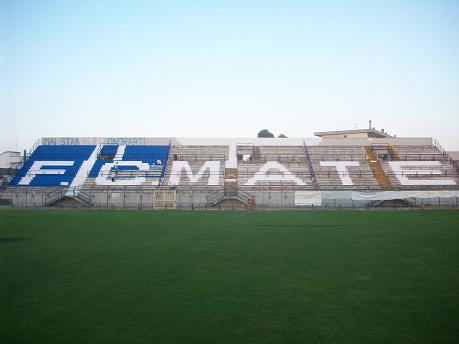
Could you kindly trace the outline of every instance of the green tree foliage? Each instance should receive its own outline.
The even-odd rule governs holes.
[[[268,129],[262,129],[264,130],[260,130],[257,137],[262,138],[272,138],[274,137],[274,133],[273,135]]]

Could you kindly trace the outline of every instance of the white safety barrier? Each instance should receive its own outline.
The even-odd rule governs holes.
[[[319,206],[322,204],[322,200],[320,191],[295,191],[295,205],[298,206]]]
[[[439,198],[452,198],[459,197],[459,191],[446,191],[439,190],[437,191],[392,191],[374,192],[370,193],[366,192],[352,192],[351,199],[356,201],[359,200],[377,201],[380,200],[400,200],[414,198],[424,199]]]
[[[337,191],[295,191],[295,206],[320,206],[325,201],[369,201],[367,202],[376,201],[401,200],[416,199],[454,199],[459,198],[459,191],[453,190],[452,191],[442,190],[434,191],[392,191],[370,192]]]

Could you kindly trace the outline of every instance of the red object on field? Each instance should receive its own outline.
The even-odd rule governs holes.
[[[246,208],[247,210],[251,210],[252,208],[255,204],[256,203],[255,198],[250,198],[247,202]]]

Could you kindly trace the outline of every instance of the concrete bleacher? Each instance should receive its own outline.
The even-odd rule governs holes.
[[[83,189],[93,188],[99,185],[105,186],[109,185],[118,186],[121,184],[124,186],[130,186],[130,181],[134,180],[137,178],[144,178],[140,181],[132,184],[132,186],[149,186],[156,185],[164,176],[169,154],[170,147],[165,145],[103,145],[91,170],[83,186]],[[139,168],[139,161],[143,168]],[[109,169],[103,167],[109,165]],[[161,163],[157,164],[158,159]]]
[[[311,174],[308,168],[304,146],[266,146],[260,145],[255,148],[254,156],[247,161],[243,160],[239,160],[237,169],[238,173],[238,187],[247,190],[254,189],[256,190],[266,188],[272,190],[276,189],[299,190],[315,190],[312,183]],[[269,178],[256,178],[257,173],[261,176],[275,176],[274,181]]]
[[[313,170],[320,190],[379,190],[381,189],[368,163],[364,148],[361,146],[318,146],[307,147]],[[330,161],[349,161],[358,166],[346,166],[345,170],[332,166],[324,166],[322,162],[327,162]],[[351,185],[343,185],[342,179],[346,177],[350,178]]]
[[[430,145],[416,145],[418,146],[411,145],[407,146],[401,145],[394,145],[393,147],[399,155],[399,160],[412,161],[447,161],[445,156],[437,147]]]
[[[176,186],[181,188],[186,187],[205,187],[203,188],[211,187],[222,186],[224,178],[224,162],[220,163],[220,165],[217,172],[213,172],[208,169],[206,169],[200,177],[191,180],[185,170],[177,171],[173,171],[172,168],[173,162],[171,162],[167,168],[166,174],[164,180],[164,184],[171,178],[172,174],[179,176],[179,183],[174,183]],[[203,165],[206,161],[194,160],[196,161],[188,161],[188,163],[192,173],[197,176]],[[209,185],[209,179],[212,176],[218,180],[218,185]]]
[[[387,161],[381,161],[381,164],[386,174],[389,178],[392,184],[399,190],[430,190],[439,189],[456,190],[459,183],[459,177],[458,172],[449,160],[447,156],[440,151],[437,147],[430,145],[397,145],[393,147],[398,154],[403,168],[396,172],[391,166],[395,162]],[[416,181],[424,185],[404,185],[399,178],[405,177],[412,181]],[[435,171],[435,173],[429,173],[429,171]],[[406,165],[410,163],[414,165]],[[418,160],[419,164],[416,163]]]
[[[168,164],[166,166],[162,186],[165,187],[167,181],[171,180],[171,176],[175,174],[176,188],[188,188],[190,187],[201,188],[218,189],[223,186],[225,169],[225,162],[229,156],[229,147],[225,145],[175,145],[170,148]],[[194,177],[190,180],[188,173],[183,169],[173,171],[174,162],[177,162],[176,166],[180,164],[181,167],[186,161]],[[197,177],[199,172],[208,161],[213,166],[219,165],[217,170],[205,169],[201,176]],[[217,181],[217,185],[209,185],[209,177],[213,181]],[[215,184],[212,182],[210,184]]]
[[[89,174],[89,177],[93,178],[97,177],[103,165],[109,163],[114,163],[122,161],[124,162],[129,161],[141,161],[154,166],[159,159],[161,162],[161,166],[166,166],[169,152],[169,146],[155,146],[147,145],[143,146],[133,145],[122,146],[114,145],[103,145],[101,148],[95,163]],[[139,169],[134,166],[131,168],[127,165],[117,167],[121,172],[126,171],[130,171],[134,172]]]
[[[312,165],[315,172],[315,176],[320,190],[379,190],[381,189],[371,170],[366,161],[359,161],[360,166],[347,166],[345,171],[339,170],[339,172],[335,166],[321,166],[320,161],[312,161]],[[353,185],[343,185],[342,177],[349,177]]]
[[[171,174],[174,161],[187,161],[192,175],[191,181],[186,170],[181,170],[180,186],[209,186],[209,179],[213,175],[218,177],[218,185],[223,185],[225,178],[225,166],[230,157],[230,149],[228,145],[148,145],[120,145],[105,144],[101,145],[39,145],[10,183],[11,186],[70,186],[75,178],[85,180],[84,187],[97,187],[96,177],[104,177],[108,182],[116,168],[116,179],[128,181],[137,177],[145,177],[142,181],[132,186],[144,186],[155,185],[161,180],[161,186],[166,187]],[[236,172],[237,186],[246,189],[272,188],[313,189],[312,179],[314,178],[320,190],[379,190],[380,187],[369,164],[363,146],[329,145],[308,145],[309,161],[304,146],[284,145],[277,146],[258,144],[250,148],[253,153],[249,159],[238,158]],[[445,154],[433,145],[418,145],[392,145],[400,161],[439,161],[439,166],[408,166],[404,168],[407,172],[414,170],[422,171],[434,168],[441,171],[441,175],[426,175],[421,172],[408,177],[413,180],[452,180],[458,183],[458,173]],[[263,173],[269,175],[291,174],[300,179],[301,185],[293,179],[287,180],[279,180],[259,179],[253,184],[246,185],[266,164],[276,161],[279,165],[271,166]],[[423,185],[417,186],[401,185],[399,178],[390,166],[390,161],[380,159],[380,165],[395,189],[423,189]],[[357,162],[359,166],[346,166],[346,173],[333,166],[324,166],[327,161],[346,161]],[[196,176],[206,163],[219,161],[219,166],[211,172],[207,168],[198,179]],[[36,168],[40,171],[29,171],[38,160],[46,162]],[[352,180],[352,185],[343,184],[343,173]],[[86,172],[84,162],[90,160],[90,155],[95,159],[87,164],[91,168]],[[130,166],[128,161],[147,163],[140,168],[134,163]],[[439,188],[454,188],[454,185],[439,185]],[[110,169],[100,170],[107,164],[112,164]],[[155,165],[157,160],[161,161],[160,166]],[[436,185],[426,185],[430,189]]]
[[[30,157],[23,165],[17,174],[10,182],[10,186],[61,186],[70,185],[82,166],[83,162],[87,160],[96,148],[96,145],[66,145],[42,145],[37,147]]]
[[[34,206],[49,205],[60,196],[79,197],[78,190],[89,196],[87,201],[102,206],[130,202],[149,205],[157,192],[176,191],[177,204],[196,204],[209,206],[209,199],[220,201],[220,196],[237,198],[243,193],[273,207],[277,204],[295,204],[297,195],[324,194],[331,194],[323,191],[347,191],[369,192],[378,194],[382,191],[405,191],[458,190],[459,178],[454,162],[443,150],[427,140],[392,139],[380,140],[375,144],[374,140],[340,140],[327,141],[287,139],[189,139],[164,138],[117,140],[102,138],[80,138],[81,142],[96,144],[69,144],[40,145],[35,149],[9,185],[22,198]],[[171,180],[175,185],[171,191]],[[398,172],[393,171],[398,165]],[[138,142],[145,144],[128,144]]]
[[[274,168],[267,168],[266,171],[261,173],[262,175],[273,176],[280,180],[265,180],[261,179],[253,181],[253,184],[247,185],[261,169],[270,163],[277,163],[277,161],[268,161],[264,163],[250,162],[239,163],[237,168],[238,174],[238,187],[245,190],[254,189],[281,189],[304,190],[314,190],[314,187],[312,183],[311,176],[306,163],[297,162],[291,163],[279,162],[281,166],[285,168],[289,172],[284,172],[280,170],[277,164],[272,167]],[[286,177],[287,175],[292,180],[281,180]],[[302,182],[301,184],[298,179]]]
[[[115,158],[116,152],[117,154],[118,145],[103,145],[101,148],[96,161],[91,170],[89,173],[88,177],[93,178],[97,177],[98,174],[101,168],[104,164],[108,162],[112,163],[114,158]]]
[[[177,160],[192,161],[192,160],[201,161],[212,161],[216,160],[223,161],[227,160],[229,155],[229,150],[228,146],[222,145],[176,145],[171,147],[170,158]]]
[[[255,159],[263,161],[269,161],[290,162],[305,162],[306,157],[305,153],[304,146],[265,146],[259,145],[258,153],[255,157]]]
[[[169,146],[149,145],[130,145],[126,146],[110,145],[39,145],[22,167],[10,184],[12,186],[40,186],[45,187],[60,186],[83,187],[96,186],[95,179],[105,173],[105,179],[110,180],[114,171],[116,170],[116,179],[133,179],[139,176],[147,177],[146,185],[153,180],[163,177],[168,158]],[[106,164],[110,164],[110,169],[102,174],[101,170]],[[140,170],[138,166],[140,162],[144,168]],[[159,159],[162,164],[155,165]]]
[[[366,161],[366,155],[364,150],[362,146],[319,146],[308,146],[309,156],[312,161]]]

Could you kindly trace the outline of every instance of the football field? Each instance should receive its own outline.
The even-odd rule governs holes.
[[[449,210],[423,211],[330,211],[254,212],[212,211],[144,211],[29,209],[0,209],[0,343],[400,343],[458,343],[459,337],[459,211]]]

